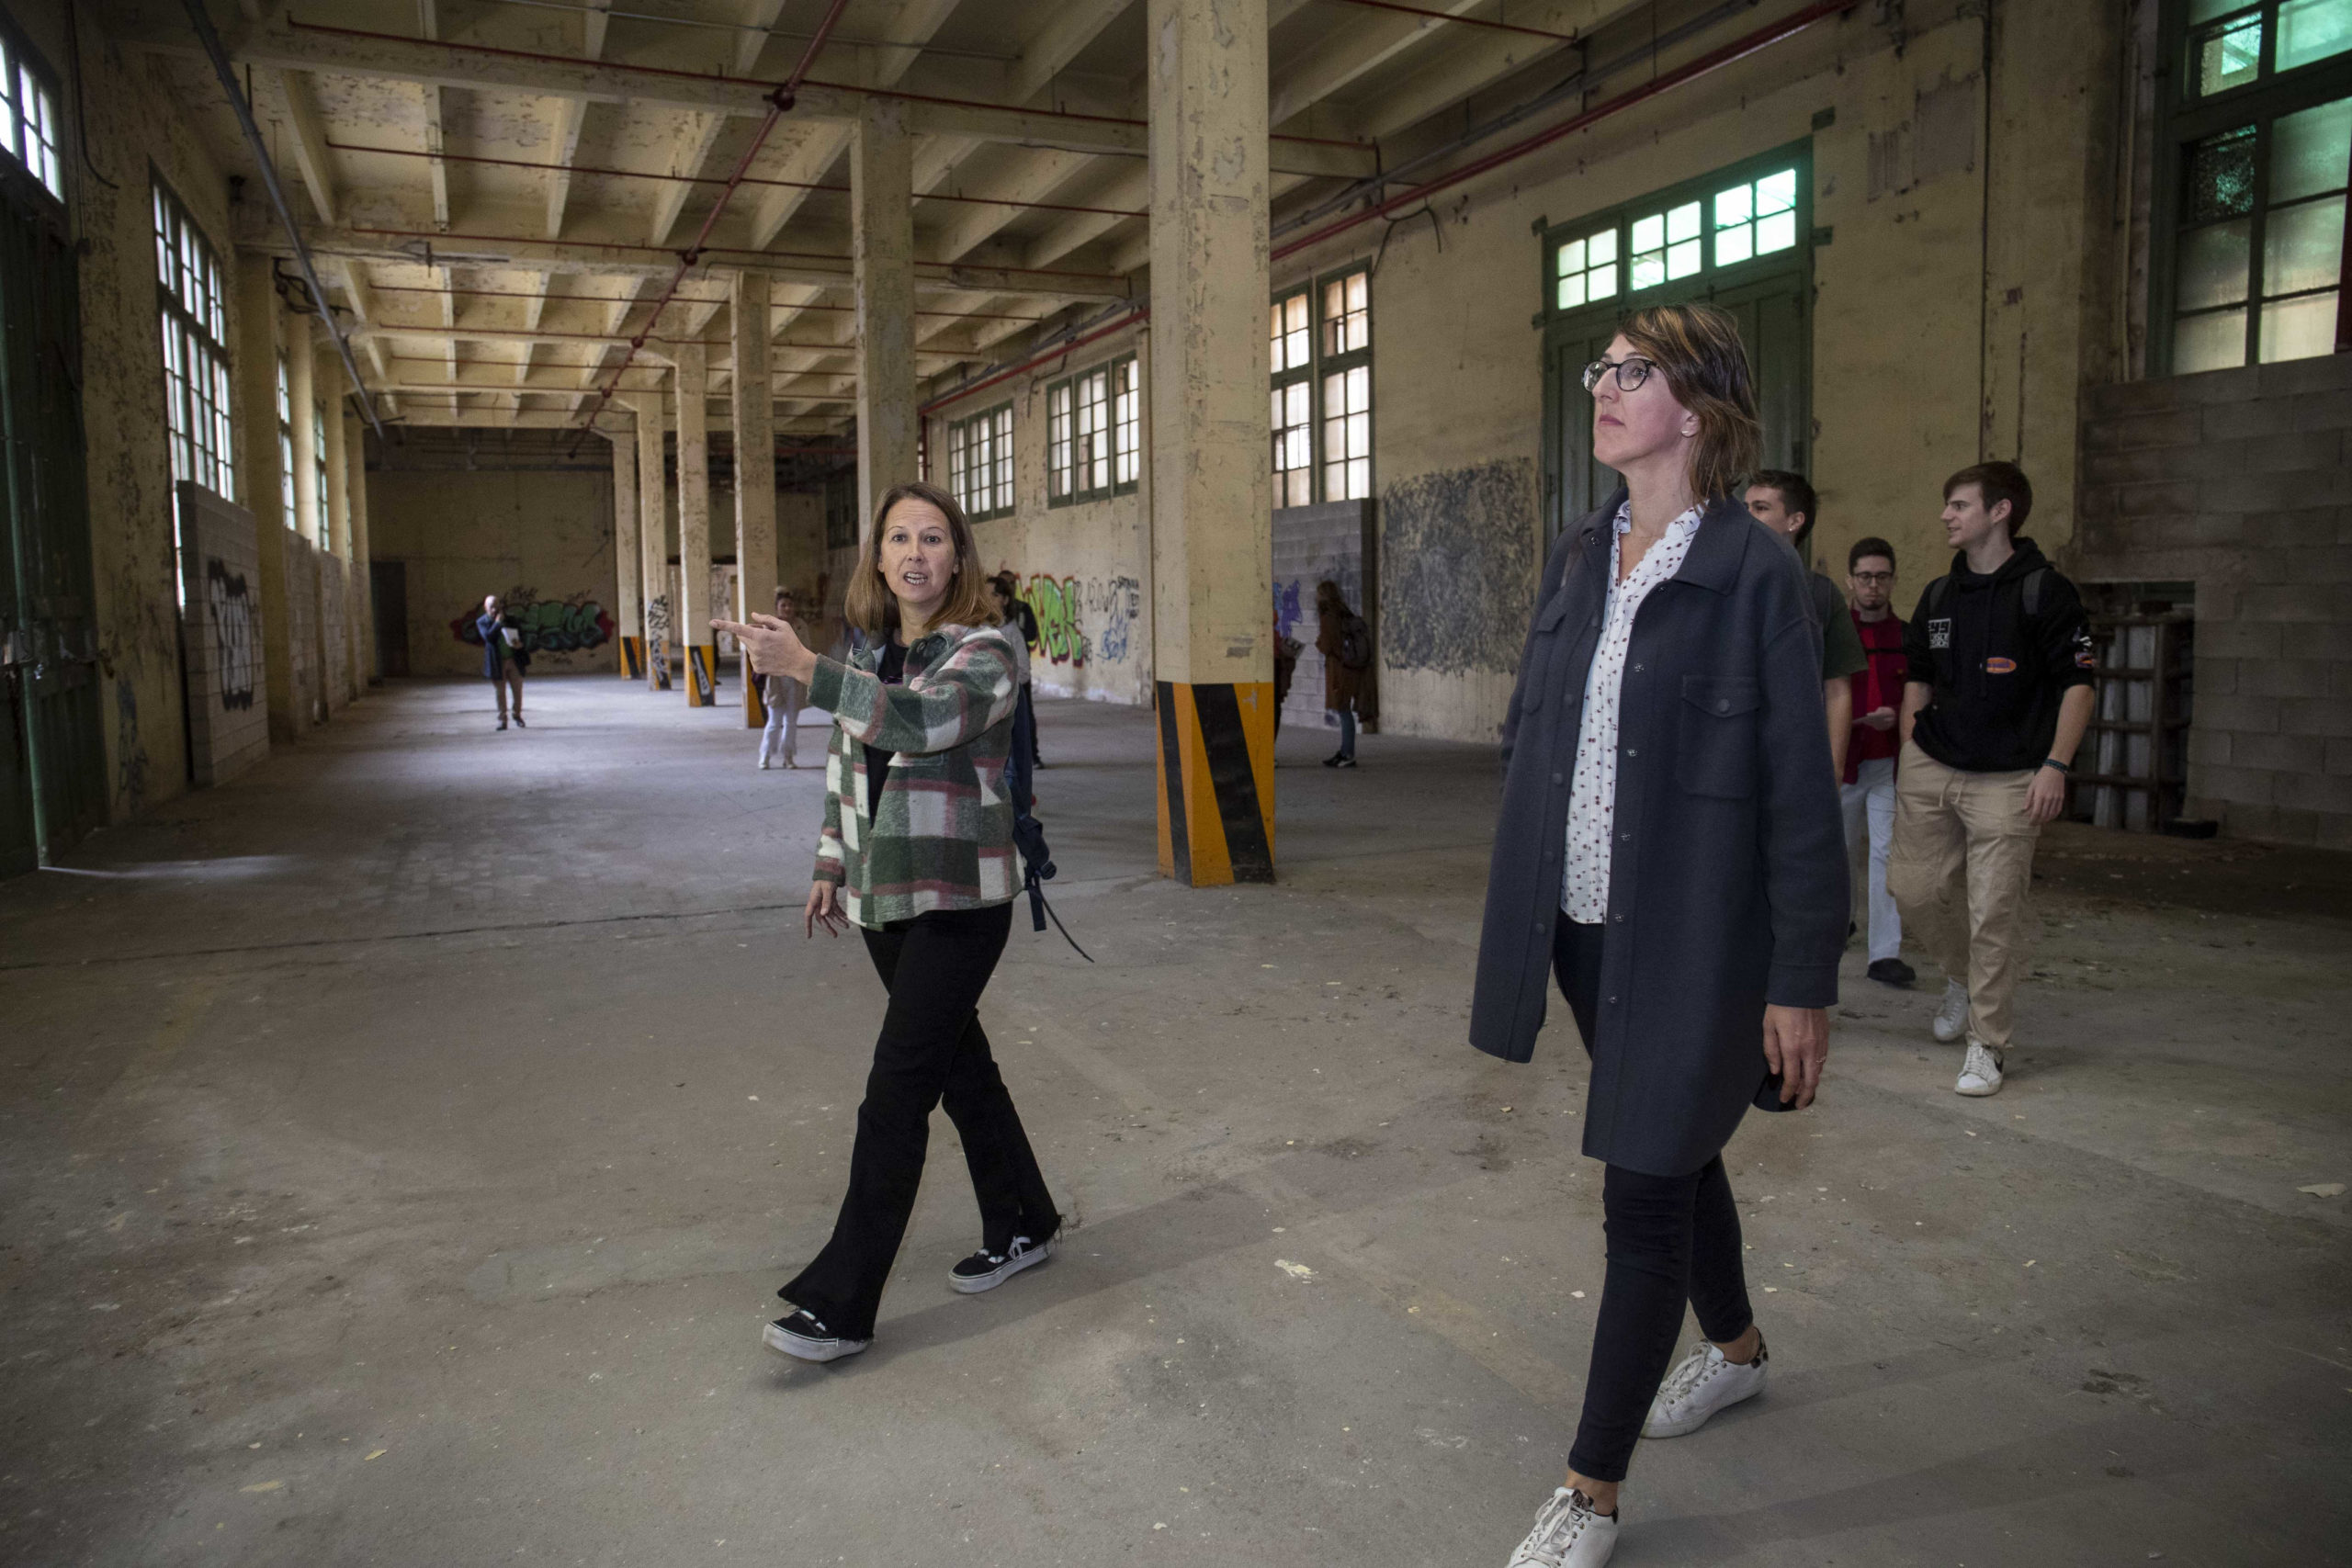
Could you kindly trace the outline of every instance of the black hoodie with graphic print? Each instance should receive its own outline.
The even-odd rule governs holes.
[[[2037,769],[2049,754],[2062,699],[2068,688],[2092,683],[2095,659],[2085,613],[2075,585],[2053,570],[2033,542],[2018,537],[2009,558],[1989,575],[1969,570],[1964,554],[1955,554],[1950,576],[1928,585],[1905,631],[1907,680],[1932,687],[1930,702],[1917,716],[1913,738],[1927,754],[1956,771],[1991,773]],[[2027,613],[2028,579],[2040,572],[2031,615]]]

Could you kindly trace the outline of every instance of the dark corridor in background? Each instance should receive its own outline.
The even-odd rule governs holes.
[[[369,564],[376,644],[376,672],[379,678],[401,678],[410,674],[405,561],[376,559]]]
[[[59,204],[12,163],[0,175],[0,510],[6,516],[0,551],[0,875],[20,873],[57,859],[106,819],[107,787],[80,386],[81,371],[76,262]],[[136,796],[140,780],[131,774],[125,790]]]

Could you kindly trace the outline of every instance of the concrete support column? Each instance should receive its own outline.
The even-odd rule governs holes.
[[[683,649],[688,705],[706,707],[715,703],[716,649],[712,626],[709,486],[708,482],[707,350],[700,343],[680,344],[675,351],[679,540],[678,638]]]
[[[917,472],[918,432],[915,389],[911,147],[900,101],[875,96],[865,100],[852,144],[853,241],[857,344],[856,408],[861,531],[872,525],[877,501],[891,486],[922,477]],[[1258,158],[1262,196],[1264,153]]]
[[[366,473],[366,425],[356,407],[346,407],[345,446],[350,510],[355,633],[357,644],[359,678],[363,687],[380,683],[382,673],[379,662],[373,584],[373,566]]]
[[[321,514],[326,523],[327,547],[322,551],[322,604],[330,594],[323,579],[339,572],[342,583],[340,626],[322,619],[323,685],[331,709],[340,709],[356,698],[360,682],[356,631],[357,623],[356,587],[352,575],[349,489],[345,437],[343,367],[330,346],[322,345],[322,353],[314,371],[314,385],[319,392],[325,437],[327,484]]]
[[[615,507],[616,615],[617,630],[619,675],[626,681],[644,678],[645,647],[641,590],[643,566],[639,539],[641,524],[637,489],[638,438],[634,429],[611,434]]]
[[[743,621],[751,612],[771,613],[776,583],[776,492],[774,477],[774,424],[769,352],[771,279],[765,272],[743,271],[733,276],[730,290],[733,368],[731,411],[735,476],[737,593],[731,617]],[[742,672],[743,711],[747,727],[761,728],[767,720],[759,683],[747,663]]]
[[[1154,328],[1149,398],[1154,668],[1157,685],[1159,860],[1162,874],[1196,886],[1273,879],[1273,826],[1270,434],[1267,10],[1266,0],[1149,0],[1148,33],[1150,248]]]
[[[266,268],[251,266],[241,268],[238,369],[240,396],[248,436],[245,446],[246,504],[255,516],[266,697],[272,742],[291,742],[298,732],[285,551],[287,526],[280,486],[284,471],[278,442],[277,378],[288,322]]]
[[[669,690],[674,607],[668,591],[668,530],[665,467],[666,417],[663,394],[659,389],[637,394],[627,400],[636,414],[638,447],[637,463],[640,524],[639,539],[646,642],[645,676],[650,690]]]

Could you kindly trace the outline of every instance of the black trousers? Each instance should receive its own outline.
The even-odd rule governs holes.
[[[962,1141],[980,1213],[983,1247],[1001,1254],[1016,1235],[1049,1238],[1061,1223],[1011,1098],[994,1062],[975,1009],[1008,940],[1013,907],[1009,903],[975,910],[935,911],[861,933],[889,998],[858,1121],[848,1188],[831,1237],[817,1258],[778,1292],[844,1337],[868,1338],[921,1183],[932,1110],[943,1103]]]
[[[1724,1344],[1741,1336],[1754,1321],[1745,1283],[1740,1224],[1721,1155],[1689,1176],[1660,1177],[1607,1166],[1603,1192],[1608,1263],[1581,1416],[1568,1465],[1579,1474],[1601,1481],[1623,1481],[1645,1416],[1673,1358],[1687,1300],[1709,1340]],[[1555,975],[1588,1043],[1595,1031],[1604,927],[1573,922],[1563,913],[1555,922]]]

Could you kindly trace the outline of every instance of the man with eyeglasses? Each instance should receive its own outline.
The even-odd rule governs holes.
[[[1895,769],[1900,742],[1896,728],[1905,684],[1905,624],[1891,609],[1896,570],[1894,547],[1883,538],[1866,536],[1850,547],[1848,585],[1852,623],[1869,666],[1851,678],[1853,725],[1840,792],[1849,855],[1858,856],[1867,848],[1865,897],[1854,902],[1868,908],[1868,978],[1889,986],[1907,989],[1917,974],[1901,957],[1901,917],[1885,883],[1895,818]]]

